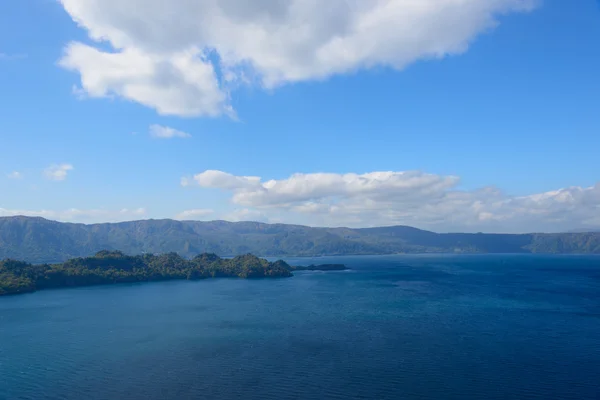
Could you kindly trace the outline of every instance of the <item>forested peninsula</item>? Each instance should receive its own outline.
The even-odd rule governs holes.
[[[59,264],[34,264],[8,259],[0,262],[0,295],[4,295],[33,292],[42,289],[153,281],[176,280],[195,280],[220,277],[255,278],[276,278],[291,277],[294,270],[307,269],[303,267],[294,267],[281,260],[273,262],[248,254],[226,259],[211,253],[203,253],[191,259],[186,259],[175,253],[156,255],[149,254],[134,256],[129,256],[119,251],[101,251],[91,257],[75,258]],[[310,266],[310,270],[318,270],[320,266]],[[331,270],[331,266],[325,265],[322,270]],[[336,269],[345,269],[344,265],[338,265]]]

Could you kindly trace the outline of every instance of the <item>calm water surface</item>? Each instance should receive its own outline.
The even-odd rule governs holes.
[[[326,257],[317,259],[289,259],[296,264],[343,262],[353,270],[341,272],[302,272],[289,279],[255,281],[228,279],[170,282],[44,291],[32,294],[0,298],[0,399],[417,399],[600,399],[600,257],[578,256],[435,256]]]

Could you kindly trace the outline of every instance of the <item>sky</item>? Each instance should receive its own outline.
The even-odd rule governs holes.
[[[551,232],[600,227],[600,2],[596,0],[286,0],[202,0],[31,0],[0,2],[0,216],[28,215],[69,222],[93,223],[158,218],[243,221],[358,227],[408,225],[440,232]]]

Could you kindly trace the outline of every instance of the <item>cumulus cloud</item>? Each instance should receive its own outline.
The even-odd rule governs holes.
[[[215,210],[209,209],[193,209],[189,210],[186,210],[180,213],[175,216],[175,219],[180,220],[191,220],[202,219],[209,215],[213,214]]]
[[[67,222],[86,222],[90,223],[101,222],[117,222],[143,218],[148,214],[144,208],[130,209],[125,208],[118,210],[92,209],[82,209],[72,208],[65,210],[35,210],[9,209],[0,207],[0,217],[24,215],[27,216],[37,216],[49,219]]]
[[[380,199],[401,196],[405,198],[417,198],[424,195],[435,195],[452,186],[458,181],[457,177],[450,176],[446,177],[414,171],[406,172],[373,172],[360,175],[352,173],[346,174],[322,173],[304,174],[298,173],[285,180],[271,180],[262,182],[260,177],[236,176],[220,171],[209,170],[194,176],[194,180],[199,186],[234,190],[233,202],[244,206],[259,207],[278,206],[309,202],[314,199],[344,197],[350,198],[367,196],[374,199]]]
[[[23,178],[23,174],[17,171],[13,171],[13,172],[6,174],[6,177],[10,179],[21,179]]]
[[[192,136],[186,132],[180,131],[170,127],[154,124],[149,127],[150,136],[157,138],[163,139],[178,138],[189,138]]]
[[[218,187],[224,189],[253,188],[262,186],[260,177],[242,176],[236,176],[217,170],[208,170],[200,174],[195,175],[193,178],[199,185],[207,187]],[[185,181],[184,187],[185,186],[189,185],[189,181]]]
[[[74,42],[65,47],[64,55],[58,64],[67,69],[79,72],[81,76],[81,87],[77,89],[77,93],[84,93],[91,97],[101,97],[118,96],[155,109],[162,115],[195,116],[215,116],[225,113],[230,113],[230,108],[226,103],[226,95],[219,86],[213,65],[196,51],[188,50],[165,55],[146,53],[134,47],[111,53],[105,52],[81,43]]]
[[[459,177],[445,176],[415,171],[395,172],[391,171],[360,174],[337,174],[327,173],[295,174],[286,179],[276,180],[263,180],[258,177],[235,176],[221,171],[206,171],[186,180],[188,185],[193,184],[206,188],[217,188],[231,192],[231,202],[244,208],[248,216],[255,212],[267,218],[273,215],[290,222],[314,225],[360,227],[390,225],[409,225],[440,231],[483,231],[512,232],[569,230],[575,227],[600,226],[600,183],[590,187],[573,187],[526,196],[511,196],[493,187],[489,187],[468,191],[458,190]]]
[[[66,179],[68,172],[75,168],[70,164],[54,164],[44,169],[44,175],[47,179],[57,181],[62,181]]]
[[[272,88],[286,83],[327,78],[333,75],[384,65],[399,70],[416,60],[435,59],[464,52],[478,35],[496,26],[500,14],[532,10],[539,0],[327,0],[255,0],[206,0],[200,1],[178,0],[60,0],[65,10],[78,25],[87,31],[92,40],[109,44],[110,51],[78,42],[69,43],[59,64],[80,74],[82,90],[92,97],[118,96],[155,109],[162,114],[186,116],[233,114],[229,101],[229,90],[240,83],[253,83]]]

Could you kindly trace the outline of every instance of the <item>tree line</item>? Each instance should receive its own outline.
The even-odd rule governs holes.
[[[248,254],[225,259],[211,253],[202,253],[191,259],[185,259],[175,252],[158,255],[149,254],[130,256],[118,251],[105,251],[97,252],[93,257],[75,258],[59,264],[35,264],[9,259],[0,262],[0,295],[23,293],[52,288],[98,285],[132,282],[157,281],[180,279],[194,280],[219,277],[258,278],[291,277],[293,268],[282,260],[273,262]]]

